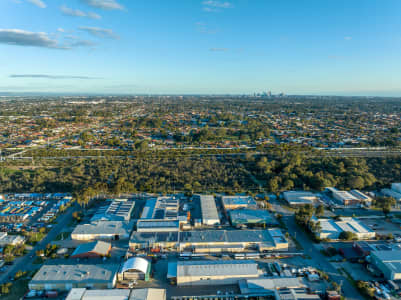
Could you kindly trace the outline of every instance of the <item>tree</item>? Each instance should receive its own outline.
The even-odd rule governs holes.
[[[342,231],[339,236],[339,239],[342,240],[348,241],[355,240],[357,239],[357,235],[355,233],[348,231]]]
[[[321,203],[316,209],[316,213],[315,211],[316,216],[320,217],[324,215],[324,207]]]
[[[386,215],[391,211],[392,205],[393,207],[396,203],[396,200],[392,197],[377,197],[374,202],[374,206],[375,206],[382,209],[384,214]]]

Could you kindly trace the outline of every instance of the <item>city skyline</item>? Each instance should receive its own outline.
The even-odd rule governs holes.
[[[250,94],[271,89],[273,93],[300,94],[400,96],[401,35],[399,31],[401,23],[397,13],[401,7],[400,1],[339,1],[328,3],[312,0],[302,3],[291,1],[254,1],[250,3],[244,0],[218,1],[208,0],[174,1],[78,0],[5,0],[0,3],[0,49],[1,77],[0,93],[155,94]]]

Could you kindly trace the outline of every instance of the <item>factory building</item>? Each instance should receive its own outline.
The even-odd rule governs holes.
[[[4,247],[8,245],[16,246],[19,245],[23,244],[25,241],[26,240],[24,236],[16,235],[8,235],[8,233],[6,232],[0,232],[0,247]]]
[[[381,270],[384,276],[388,280],[401,280],[401,250],[395,250],[391,251],[372,251],[370,254],[371,262],[380,270]]]
[[[391,188],[392,190],[396,192],[401,194],[401,183],[392,183]]]
[[[77,225],[71,235],[72,240],[84,240],[88,241],[93,240],[124,240],[129,239],[131,233],[133,228],[133,222],[121,221],[100,221],[87,224]]]
[[[129,282],[135,280],[141,280],[148,281],[150,278],[151,265],[149,261],[143,258],[139,257],[132,257],[125,261],[122,265],[119,270],[117,274],[117,280],[120,282],[128,281]]]
[[[29,284],[29,290],[47,290],[68,291],[74,288],[110,289],[114,287],[116,282],[116,274],[118,269],[118,265],[110,264],[86,265],[79,264],[69,265],[61,265],[43,265],[37,273],[33,277]]]
[[[337,189],[332,187],[328,187],[325,191],[332,197],[336,200],[340,202],[342,205],[347,206],[358,205],[362,201],[350,193],[346,191],[342,191],[338,190]]]
[[[157,251],[165,249],[173,249],[181,252],[192,251],[196,253],[209,253],[232,252],[242,252],[250,248],[261,251],[281,251],[288,250],[288,242],[280,229],[271,228],[266,230],[214,230],[192,231],[170,232],[134,232],[131,236],[129,245],[132,250],[149,248]]]
[[[141,215],[141,219],[177,219],[178,217],[179,203],[179,199],[174,196],[167,196],[163,197],[154,198],[147,200],[146,204],[143,210]]]
[[[261,251],[284,250],[288,250],[288,243],[280,229],[269,229],[267,230],[216,230],[196,231],[180,232],[179,237],[179,249],[181,252],[188,251],[192,251],[196,253],[232,252],[242,252],[247,249],[253,248],[253,249]]]
[[[350,232],[356,235],[357,238],[361,240],[366,239],[373,239],[376,237],[376,233],[366,226],[359,221],[353,218],[348,218],[344,217],[337,221],[332,219],[318,219],[314,216],[311,221],[320,223],[321,230],[314,233],[321,239],[331,239],[335,240],[339,239],[341,232]]]
[[[220,224],[220,220],[217,209],[215,199],[213,195],[195,195],[194,198],[198,200],[199,200],[200,204],[202,220],[202,224],[205,225],[211,226]]]
[[[313,193],[305,191],[286,191],[282,193],[283,197],[290,206],[294,206],[310,204],[313,205],[318,199],[318,197]]]
[[[65,300],[166,300],[166,291],[163,289],[150,288],[140,289],[122,289],[102,290],[98,290],[82,288],[73,288],[69,293]]]
[[[357,198],[360,202],[366,204],[364,205],[370,206],[371,204],[373,199],[371,197],[366,194],[361,192],[362,191],[356,190],[351,190],[350,193],[351,194]]]
[[[161,220],[149,219],[145,219],[143,220],[138,220],[137,225],[137,232],[175,232],[179,231],[180,227],[180,223],[179,220]]]
[[[115,199],[107,206],[99,208],[95,215],[92,217],[91,222],[102,221],[130,221],[132,212],[135,206],[135,202],[131,200],[123,199]]]
[[[253,197],[249,196],[222,196],[222,201],[223,207],[226,213],[230,210],[241,209],[246,208],[251,209],[255,209],[257,208],[257,204]]]
[[[279,224],[276,220],[268,211],[264,210],[238,209],[240,210],[233,210],[229,211],[229,218],[231,222],[232,226],[253,226],[257,225],[262,226],[276,226]]]
[[[286,293],[290,290],[302,290],[306,294],[305,287],[298,278],[294,277],[267,278],[260,277],[262,278],[253,278],[239,281],[239,286],[241,295],[249,295],[270,296],[276,299],[284,299],[276,296],[282,293]],[[320,299],[319,297],[312,299]],[[309,299],[308,297],[304,299]]]
[[[79,245],[74,251],[71,256],[71,258],[98,258],[107,256],[110,252],[112,247],[110,243],[105,242],[101,241],[95,241],[93,242],[87,243]]]
[[[254,278],[258,277],[262,274],[258,269],[257,263],[253,261],[237,261],[215,260],[213,261],[186,261],[170,262],[168,269],[168,278],[174,280],[178,286],[188,286],[211,285],[224,285],[237,284],[241,279]]]
[[[401,202],[401,193],[396,191],[397,190],[391,189],[382,189],[381,192],[384,196],[390,197],[394,198],[397,202]]]
[[[179,232],[133,232],[129,242],[129,246],[131,250],[140,249],[151,249],[155,251],[161,251],[164,249],[176,249],[178,244]]]

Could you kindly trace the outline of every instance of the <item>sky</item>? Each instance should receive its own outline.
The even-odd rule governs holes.
[[[291,94],[358,95],[401,96],[401,0],[0,0],[0,93],[11,92],[123,94],[244,94],[266,91]]]

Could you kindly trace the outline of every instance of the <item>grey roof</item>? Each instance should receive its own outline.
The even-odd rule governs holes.
[[[384,262],[393,262],[398,261],[396,262],[401,262],[401,250],[397,250],[389,251],[384,250],[382,251],[372,251],[371,253],[377,257],[379,259]]]
[[[107,290],[87,290],[82,298],[82,300],[102,300],[100,299],[109,300],[128,300],[130,296],[130,290],[128,289],[109,289]]]
[[[106,255],[107,255],[111,247],[111,245],[112,244],[101,241],[96,241],[92,242],[79,245],[72,254],[71,256],[79,255],[84,253],[93,252],[97,254],[105,256]]]
[[[119,266],[114,264],[82,265],[84,264],[75,264],[73,265],[43,265],[30,282],[30,284],[36,284],[57,283],[61,284],[72,283],[112,283]]]
[[[213,261],[181,261],[177,262],[177,277],[188,276],[245,276],[256,276],[258,273],[257,263],[251,260],[245,261],[236,261],[217,260]]]
[[[137,224],[137,228],[138,230],[142,229],[157,228],[163,227],[161,228],[167,228],[179,230],[179,221],[177,220],[169,220],[149,219],[145,219],[143,220],[138,220]]]
[[[105,207],[99,208],[96,214],[92,217],[91,221],[107,220],[112,221],[129,221],[131,217],[131,214],[135,206],[135,202],[131,200],[121,199],[117,199],[112,201],[109,206]]]
[[[246,294],[253,293],[257,291],[266,290],[272,290],[284,288],[295,288],[304,286],[297,277],[293,277],[285,278],[281,277],[279,278],[259,278],[247,279],[245,285],[241,285],[241,293]]]
[[[88,224],[77,225],[71,235],[86,235],[84,234],[91,235],[129,235],[133,228],[133,223],[125,221],[100,221]]]
[[[150,265],[149,261],[143,258],[139,257],[132,257],[125,261],[124,263],[121,267],[119,273],[123,273],[128,271],[131,270],[136,270],[146,274],[150,266]]]
[[[224,206],[229,205],[248,206],[256,206],[257,204],[253,197],[249,196],[222,196],[222,201]]]
[[[115,300],[166,300],[166,293],[164,289],[151,288],[137,289],[112,289],[90,290],[83,288],[73,288],[69,293],[66,300]]]
[[[180,232],[180,243],[206,243],[204,242],[212,243],[257,243],[255,244],[264,243],[269,243],[274,244],[274,239],[273,235],[278,236],[277,232],[280,232],[280,230],[207,230],[203,231],[194,231]]]
[[[220,220],[219,218],[215,200],[213,195],[197,195],[198,198],[199,196],[200,202],[202,217],[202,219],[205,224],[209,220],[219,222]]]
[[[151,243],[164,242],[178,242],[179,234],[179,232],[133,232],[130,238],[130,243],[143,244]]]
[[[372,251],[371,254],[381,261],[388,269],[395,273],[401,273],[401,250],[385,251],[386,250],[382,251]]]
[[[237,224],[258,223],[263,223],[276,224],[277,222],[268,211],[264,210],[241,209],[240,209],[238,210],[233,210],[229,211],[230,218],[233,224]]]
[[[130,300],[165,300],[166,298],[166,292],[164,289],[150,288],[146,288],[144,289],[135,289],[131,291],[131,295],[129,299]]]

